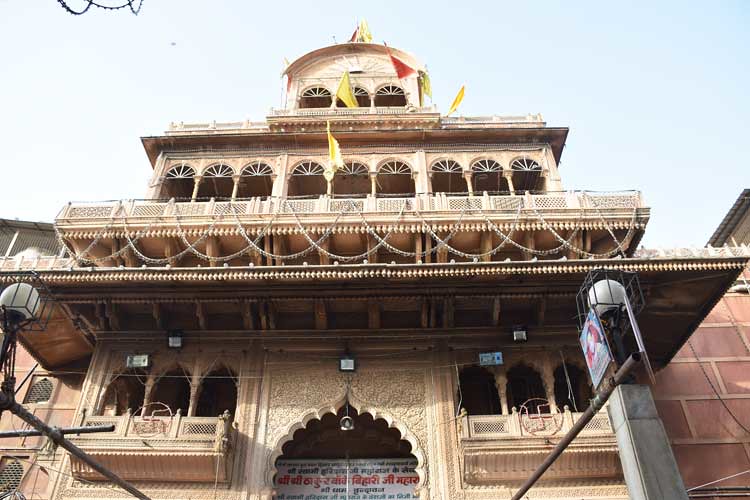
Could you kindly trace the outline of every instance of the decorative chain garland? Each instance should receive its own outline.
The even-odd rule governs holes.
[[[588,258],[607,257],[624,252],[624,242],[629,241],[637,227],[637,210],[635,206],[625,238],[618,240],[595,200],[587,194],[583,193],[597,213],[599,219],[616,245],[614,249],[601,253],[589,252],[571,243],[580,231],[585,214],[585,208],[581,207],[575,224],[568,237],[564,237],[547,221],[534,204],[530,208],[532,213],[560,244],[555,248],[539,250],[525,246],[513,240],[513,235],[518,229],[523,207],[519,202],[509,233],[505,233],[480,209],[463,208],[456,222],[452,224],[446,237],[442,238],[417,208],[413,208],[414,213],[420,220],[422,231],[428,234],[436,243],[431,249],[418,252],[401,250],[388,242],[402,220],[405,212],[412,200],[404,200],[395,222],[390,225],[385,235],[381,236],[369,222],[353,200],[345,200],[335,219],[320,237],[315,239],[304,225],[293,205],[283,200],[266,225],[251,239],[240,219],[234,203],[230,201],[227,210],[233,215],[238,232],[247,243],[245,247],[227,256],[210,256],[198,250],[197,246],[207,239],[219,222],[223,221],[226,212],[213,215],[211,223],[192,243],[187,239],[187,231],[183,228],[180,214],[172,199],[167,205],[174,208],[178,236],[185,248],[175,255],[163,258],[156,258],[145,255],[136,244],[157,223],[162,220],[164,211],[144,227],[134,232],[127,225],[127,215],[119,216],[124,207],[122,202],[118,202],[108,223],[98,231],[89,245],[82,252],[76,252],[68,246],[58,228],[54,227],[58,241],[70,256],[80,264],[93,264],[120,257],[129,249],[144,263],[155,265],[164,265],[175,261],[190,253],[203,260],[210,262],[227,262],[254,251],[267,258],[285,261],[305,256],[315,251],[330,258],[346,262],[362,260],[383,248],[400,256],[420,259],[443,248],[459,257],[476,260],[494,255],[508,244],[523,252],[538,256],[546,256],[569,250]],[[358,255],[338,255],[321,246],[334,232],[344,214],[356,214],[368,234],[377,240],[377,244]],[[460,228],[466,213],[480,213],[489,228],[500,237],[501,242],[490,250],[479,253],[464,252],[449,244]],[[282,213],[290,213],[294,218],[298,231],[309,242],[306,248],[295,253],[282,255],[267,251],[259,245]],[[107,256],[90,257],[90,253],[115,226],[119,220],[127,244]]]

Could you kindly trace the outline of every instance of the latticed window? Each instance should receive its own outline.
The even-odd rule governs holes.
[[[15,491],[19,487],[24,474],[24,467],[18,459],[3,459],[0,471],[0,492],[6,492]]]
[[[462,167],[456,161],[450,160],[441,160],[432,164],[431,171],[435,172],[458,173],[460,174],[462,171]]]
[[[323,175],[324,171],[324,167],[318,163],[313,161],[305,161],[296,165],[292,172],[293,177],[294,176],[319,175]]]
[[[308,89],[303,92],[302,97],[329,97],[332,95],[328,89],[321,87],[314,87]]]
[[[195,170],[190,166],[185,164],[181,164],[173,167],[167,172],[166,176],[167,178],[178,179],[191,178],[195,176]]]
[[[225,164],[216,164],[208,167],[204,173],[204,177],[231,177],[234,173],[233,169],[229,166]]]
[[[32,383],[25,397],[24,403],[40,403],[49,401],[51,397],[54,386],[52,381],[45,377]]]
[[[272,167],[265,163],[258,161],[251,163],[243,168],[241,175],[244,176],[268,176],[273,175],[273,171]]]
[[[410,167],[405,162],[395,161],[389,161],[383,164],[379,169],[378,174],[405,174],[410,175],[412,172]]]
[[[473,163],[471,169],[475,172],[498,172],[502,171],[501,165],[497,162],[493,160],[489,159],[483,159],[477,161]]]
[[[357,102],[360,107],[368,107],[370,104],[370,97],[369,92],[365,89],[361,87],[354,87],[353,93]]]

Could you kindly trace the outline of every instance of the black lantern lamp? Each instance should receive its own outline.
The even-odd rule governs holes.
[[[8,394],[14,393],[15,379],[14,372],[16,347],[18,333],[24,331],[41,331],[46,328],[53,309],[51,294],[36,272],[19,272],[4,274],[0,277],[0,320],[0,327],[2,331],[2,343],[0,349],[0,365],[3,371],[4,379],[2,383],[2,391]]]
[[[611,269],[600,268],[591,270],[586,276],[576,296],[579,329],[582,329],[590,309],[594,311],[608,334],[610,346],[618,366],[624,362],[634,350],[644,355],[644,365],[653,381],[653,376],[636,317],[644,309],[644,298],[637,273]],[[634,347],[631,341],[625,341],[631,331],[635,342]]]

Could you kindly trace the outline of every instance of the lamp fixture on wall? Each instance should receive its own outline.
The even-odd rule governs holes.
[[[182,330],[169,330],[168,333],[168,347],[170,348],[179,349],[183,347],[183,337],[184,335]]]

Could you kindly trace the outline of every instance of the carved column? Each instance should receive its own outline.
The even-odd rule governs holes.
[[[512,178],[512,171],[503,171],[503,177],[506,179],[510,193],[513,195],[515,194],[515,191]]]
[[[500,401],[501,407],[501,411],[504,416],[509,414],[508,408],[507,393],[507,375],[505,371],[495,373],[495,383]]]
[[[465,172],[463,173],[467,186],[467,188],[469,196],[473,196],[474,193],[472,177],[472,172],[468,171],[470,172]]]
[[[557,413],[558,411],[555,397],[554,386],[554,366],[550,359],[546,359],[541,367],[542,373],[541,372],[546,394],[546,398],[550,404],[550,413]]]
[[[232,176],[233,184],[233,188],[231,196],[231,200],[235,200],[238,192],[239,184],[241,177],[238,175],[234,175]]]
[[[194,177],[194,188],[191,197],[191,201],[195,201],[197,197],[199,189],[200,184],[202,180],[202,176],[198,176],[200,175]]]
[[[190,387],[190,396],[189,405],[187,413],[187,417],[191,417],[195,416],[196,409],[198,401],[199,394],[200,388],[200,381],[191,380]]]
[[[377,181],[376,183],[377,172],[370,172],[371,190],[371,194],[373,197],[376,196],[377,190]]]
[[[141,411],[141,416],[145,415],[147,405],[151,403],[151,401],[153,394],[153,390],[156,382],[155,375],[149,375],[145,383],[144,394],[144,398],[143,407]]]

